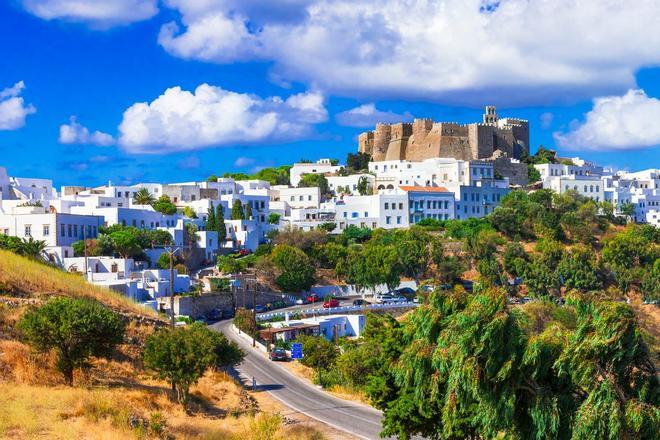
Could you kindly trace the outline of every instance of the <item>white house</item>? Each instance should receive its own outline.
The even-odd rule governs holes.
[[[368,184],[368,188],[373,188],[375,180],[375,176],[373,174],[366,173],[354,174],[346,176],[327,176],[328,186],[331,191],[336,194],[340,188],[349,190],[350,194],[359,196],[358,187],[359,180],[363,178],[367,179]]]
[[[298,186],[298,185],[304,174],[335,174],[343,167],[339,165],[332,165],[331,160],[329,159],[321,159],[314,163],[294,163],[290,170],[290,182],[292,186]]]
[[[13,213],[0,214],[0,233],[27,239],[43,240],[46,244],[46,252],[55,261],[60,261],[64,258],[73,256],[72,244],[84,238],[96,238],[98,234],[98,228],[103,225],[103,218],[98,216],[54,213],[46,212],[45,207],[29,206],[14,208]]]
[[[408,194],[409,218],[410,225],[417,223],[423,219],[429,218],[440,220],[456,219],[455,200],[454,193],[443,187],[429,187],[407,186],[401,186],[400,189]]]
[[[337,225],[335,232],[340,232],[350,225],[366,228],[374,229],[379,227],[389,229],[405,227],[409,226],[408,203],[408,195],[403,192],[393,192],[387,193],[383,192],[375,195],[359,196],[346,196],[336,201],[335,208],[335,221]]]

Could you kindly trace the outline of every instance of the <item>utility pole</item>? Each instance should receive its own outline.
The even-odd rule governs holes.
[[[171,321],[170,325],[173,330],[175,327],[174,299],[174,254],[177,252],[178,248],[174,249],[175,248],[167,248],[167,252],[169,255],[169,261],[170,281],[169,285],[170,289],[170,307]]]
[[[253,298],[253,319],[256,327],[257,320],[256,319],[256,306],[257,286],[257,281],[255,277],[254,281]],[[253,347],[257,346],[256,345],[255,335],[253,332]]]
[[[83,233],[84,261],[85,280],[89,281],[88,266],[88,253],[87,244],[86,229],[86,225],[82,225],[83,229]]]

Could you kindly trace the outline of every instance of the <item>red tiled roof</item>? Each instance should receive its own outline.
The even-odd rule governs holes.
[[[444,192],[449,192],[447,188],[443,187],[434,187],[412,186],[400,186],[400,187],[403,191],[410,192],[431,192],[435,193]]]

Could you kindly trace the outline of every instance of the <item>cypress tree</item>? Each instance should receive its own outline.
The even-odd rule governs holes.
[[[225,222],[224,217],[222,204],[219,204],[216,209],[216,224],[218,236],[219,243],[223,243],[226,239],[227,234]]]
[[[232,212],[231,216],[232,220],[243,220],[245,219],[245,215],[243,209],[242,202],[238,199],[234,201],[232,208]]]
[[[208,231],[212,231],[217,229],[217,223],[216,219],[214,206],[212,202],[211,203],[209,209],[208,207],[207,215],[206,230]]]

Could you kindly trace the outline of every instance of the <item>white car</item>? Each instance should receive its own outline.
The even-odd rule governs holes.
[[[404,296],[401,296],[397,297],[391,297],[387,299],[383,300],[383,304],[402,303],[408,302],[407,298],[403,297]]]
[[[384,303],[389,302],[393,299],[395,298],[390,295],[378,295],[373,299],[378,303]]]
[[[304,304],[304,300],[302,299],[297,299],[295,302],[296,305],[300,305]]]

